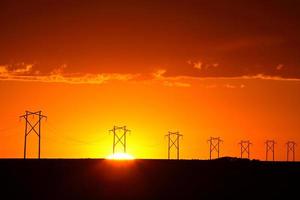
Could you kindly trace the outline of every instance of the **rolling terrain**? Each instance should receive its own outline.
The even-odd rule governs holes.
[[[300,177],[300,163],[272,162],[263,162],[255,160],[245,160],[230,158],[223,158],[211,161],[201,160],[145,160],[117,161],[98,159],[43,159],[39,160],[31,159],[26,160],[18,159],[7,159],[0,160],[0,171],[1,193],[2,199],[70,199],[74,200],[79,199],[154,199],[272,199],[277,198],[286,199],[290,196],[294,196],[298,193]]]

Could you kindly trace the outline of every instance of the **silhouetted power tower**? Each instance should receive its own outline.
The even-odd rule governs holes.
[[[169,131],[167,135],[164,136],[168,137],[168,159],[170,159],[171,151],[173,146],[176,150],[177,154],[177,159],[179,159],[179,155],[180,147],[179,143],[180,137],[183,137],[183,135],[178,132],[171,132]]]
[[[289,141],[286,143],[287,147],[287,161],[290,161],[289,156],[290,153],[292,153],[292,161],[295,161],[295,149],[296,143],[293,141]]]
[[[246,154],[246,158],[250,159],[250,145],[252,145],[252,143],[248,140],[241,140],[239,144],[240,144],[240,157],[243,158],[244,158],[244,154]]]
[[[27,136],[32,132],[34,132],[38,137],[38,157],[40,160],[41,148],[41,123],[43,118],[46,118],[47,120],[47,116],[42,115],[42,111],[33,112],[27,111],[25,111],[25,115],[19,117],[25,119],[25,132],[24,151],[24,159],[26,159],[26,152],[27,140]],[[37,116],[37,120],[33,120],[35,116],[36,118]]]
[[[223,142],[220,138],[221,137],[211,137],[208,141],[210,144],[210,161],[212,158],[212,154],[213,152],[217,152],[217,158],[219,158],[220,154],[220,143]]]
[[[120,144],[123,148],[123,152],[126,153],[126,137],[128,132],[129,134],[130,130],[127,129],[126,126],[114,126],[113,129],[109,130],[109,131],[113,133],[113,154],[115,154],[115,150],[117,145]]]
[[[272,161],[275,161],[275,144],[276,144],[274,140],[268,140],[265,142],[266,146],[266,161],[268,161],[268,156],[270,152],[272,156]]]

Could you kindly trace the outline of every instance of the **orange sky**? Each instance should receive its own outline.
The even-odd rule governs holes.
[[[43,123],[42,157],[105,157],[112,152],[112,135],[107,134],[113,125],[126,125],[133,131],[128,137],[128,152],[139,158],[167,158],[167,141],[164,137],[168,130],[179,131],[185,136],[181,142],[181,158],[193,158],[208,159],[208,145],[205,141],[211,136],[220,136],[225,141],[221,146],[221,156],[239,156],[239,150],[238,143],[240,139],[248,139],[253,142],[252,153],[252,158],[264,159],[264,140],[273,139],[277,140],[276,151],[276,159],[285,160],[285,141],[290,140],[300,141],[299,132],[300,128],[298,122],[300,110],[298,92],[300,88],[300,81],[244,79],[216,79],[198,80],[186,79],[180,80],[190,86],[171,86],[162,78],[156,80],[140,82],[130,81],[113,81],[103,84],[78,84],[0,81],[1,91],[5,91],[1,99],[2,121],[1,126],[0,157],[23,157],[24,123],[18,120],[18,116],[22,114],[25,108],[34,111],[40,109],[49,117],[47,121]],[[29,156],[36,156],[35,134],[31,134],[29,141]]]
[[[264,2],[253,0],[238,1],[206,0],[168,1],[162,0],[146,1],[134,0],[94,1],[52,0],[36,1],[2,0],[0,4],[0,42],[2,50],[0,56],[0,89],[1,93],[0,108],[0,157],[23,157],[24,121],[20,122],[18,118],[26,110],[35,111],[42,110],[49,118],[47,122],[43,122],[42,157],[105,157],[112,152],[112,136],[107,133],[114,125],[122,126],[126,125],[133,132],[128,138],[128,152],[139,158],[167,158],[167,141],[163,136],[169,131],[180,131],[183,135],[181,157],[189,159],[193,158],[208,159],[208,148],[207,139],[211,136],[221,136],[224,141],[221,152],[221,156],[239,156],[238,142],[242,139],[250,139],[253,143],[251,158],[264,159],[264,140],[269,139],[276,139],[276,159],[285,160],[285,144],[287,140],[300,141],[299,131],[300,95],[300,38],[300,6],[298,1],[289,0],[285,1],[277,0]],[[32,134],[29,139],[28,153],[31,158],[36,156],[36,137]]]

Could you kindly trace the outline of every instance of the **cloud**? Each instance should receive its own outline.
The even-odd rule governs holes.
[[[0,80],[15,81],[29,81],[58,83],[81,84],[102,84],[108,81],[113,80],[126,81],[133,80],[140,75],[137,74],[128,74],[112,73],[90,74],[75,74],[77,75],[71,74],[63,73],[63,70],[68,66],[63,65],[55,69],[48,74],[41,75],[38,71],[32,71],[33,65],[27,65],[23,68],[12,69],[8,66],[0,66]]]
[[[5,65],[0,65],[0,80],[5,81],[31,81],[40,82],[57,83],[80,84],[101,84],[106,83],[109,81],[124,81],[147,82],[151,83],[151,82],[155,81],[165,86],[170,87],[191,87],[192,85],[191,81],[196,80],[207,80],[209,79],[214,80],[218,79],[231,80],[252,79],[256,79],[278,81],[300,81],[300,79],[296,78],[288,78],[277,76],[266,75],[261,73],[254,75],[247,75],[227,77],[216,77],[212,76],[208,77],[202,77],[190,75],[170,75],[166,69],[160,68],[151,73],[135,73],[137,74],[129,73],[68,73],[64,71],[68,66],[64,64],[58,67],[47,73],[42,73],[35,69],[35,64],[25,64],[23,63],[18,65],[13,66]],[[240,88],[241,89],[246,86],[242,84],[238,85],[232,84],[227,84],[222,86],[222,87],[230,89]],[[214,88],[219,86],[212,84],[204,87],[210,88]],[[199,62],[196,65],[200,68],[199,66],[203,67],[203,63]],[[276,69],[281,70],[283,66],[281,63]],[[189,63],[195,64],[190,60]],[[216,62],[215,66],[219,65]]]
[[[19,81],[29,81],[34,82],[34,81],[38,82],[59,83],[80,84],[102,84],[108,81],[114,81],[112,80],[123,81],[134,80],[137,75],[131,74],[120,74],[115,73],[111,74],[89,74],[73,76],[56,75],[40,76],[24,76],[4,75],[0,75],[0,79],[2,80]]]
[[[189,60],[188,59],[187,64],[190,65],[194,66],[192,67],[201,71],[202,70],[206,70],[210,68],[215,68],[219,66],[219,63],[205,63],[201,61],[196,61]]]
[[[162,83],[166,86],[171,87],[191,87],[191,84],[182,82],[178,82],[174,81],[176,82],[172,81],[165,81]]]
[[[18,64],[12,65],[4,65],[0,66],[0,75],[6,74],[17,75],[28,74],[32,72],[33,64],[29,64],[19,63]]]
[[[156,9],[158,15],[152,15],[147,11],[148,5],[143,1],[139,1],[134,9],[117,4],[99,1],[91,6],[89,2],[83,1],[70,10],[69,4],[54,0],[52,6],[40,12],[39,8],[45,4],[40,1],[15,5],[14,1],[5,1],[5,6],[0,6],[2,18],[7,19],[7,23],[2,24],[2,30],[12,30],[16,33],[24,33],[15,37],[7,31],[0,31],[1,49],[8,49],[2,53],[0,59],[1,65],[11,62],[21,63],[26,62],[37,63],[36,65],[19,67],[15,69],[9,68],[10,73],[29,75],[42,75],[61,74],[65,77],[66,71],[70,73],[81,73],[83,77],[88,73],[100,74],[105,73],[126,73],[130,74],[147,73],[149,79],[153,70],[152,66],[163,66],[168,71],[168,75],[176,76],[205,77],[231,77],[246,76],[261,73],[286,77],[300,78],[300,62],[299,58],[300,44],[300,8],[289,1],[280,2],[270,1],[266,10],[264,4],[259,1],[236,1],[230,6],[224,1],[207,1],[207,6],[203,6],[203,1],[173,1],[172,4],[161,1],[153,1],[153,6],[159,8],[171,8],[177,12],[166,12],[166,9]],[[117,8],[119,14],[111,17],[111,10]],[[143,20],[127,20],[133,16],[142,17]],[[31,10],[34,15],[25,15],[21,11]],[[104,31],[98,26],[110,24]],[[58,28],[63,24],[67,26],[57,33]],[[285,66],[276,70],[276,66],[281,63]],[[179,12],[181,14],[182,20],[176,20]],[[167,75],[160,72],[155,77]],[[25,23],[17,23],[21,17]],[[251,16],[245,15],[251,9]],[[269,23],[270,16],[274,21]],[[262,16],[266,16],[266,20],[262,20]],[[44,33],[48,33],[45,41]],[[68,65],[62,66],[66,61]],[[241,16],[237,21],[236,16]],[[100,8],[104,12],[99,12]],[[169,32],[173,33],[170,37]],[[39,21],[35,19],[44,19]]]
[[[193,67],[200,70],[202,69],[202,64],[203,66],[202,62],[198,62],[194,63]]]
[[[281,81],[300,81],[300,78],[286,78],[278,76],[274,76],[261,74],[256,74],[258,75],[246,76],[247,75],[239,77],[242,79],[257,79],[266,80]]]
[[[19,74],[30,73],[33,67],[33,65],[31,64],[27,64],[29,65],[25,65],[24,68],[18,68],[12,71],[12,73],[17,74]]]
[[[276,70],[278,71],[283,70],[281,69],[285,66],[282,64],[280,64],[276,66]]]
[[[153,73],[152,74],[155,79],[159,79],[163,78],[163,77],[167,70],[165,69],[159,69],[157,70]]]
[[[219,65],[219,63],[215,63],[211,65],[214,67],[218,67]]]
[[[171,87],[190,87],[191,85],[191,84],[184,82],[179,81],[176,77],[167,77],[164,75],[168,72],[167,71],[166,69],[159,69],[152,73],[152,80],[151,79],[147,81],[158,81],[162,83],[164,86]]]
[[[243,84],[226,84],[222,86],[229,89],[241,89],[245,88],[245,85]]]
[[[51,72],[52,75],[58,75],[63,74],[64,70],[68,67],[67,66],[66,64],[62,64],[60,67],[56,68],[53,70]]]
[[[215,84],[210,83],[206,84],[202,84],[199,86],[209,89],[221,88],[230,89],[242,89],[246,87],[246,85],[242,84],[234,84],[230,83],[224,84]]]
[[[0,75],[3,74],[4,74],[8,73],[7,66],[0,66]]]

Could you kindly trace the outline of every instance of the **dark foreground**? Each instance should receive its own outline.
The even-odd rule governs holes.
[[[38,199],[42,200],[49,199],[53,200],[60,199],[69,200],[108,199],[118,199],[122,200],[131,199],[149,199],[153,200],[158,199],[251,199],[273,199],[277,198],[286,199],[293,196],[296,197],[300,195],[300,163],[287,163],[281,162],[271,163],[233,159],[223,159],[211,161],[189,160],[174,161],[162,160],[149,160],[117,161],[85,159],[79,160],[46,160],[0,160],[0,170],[1,194],[0,199]]]

